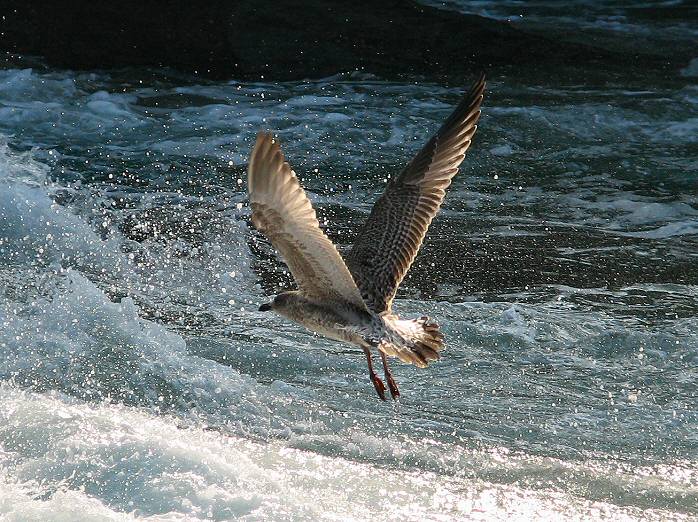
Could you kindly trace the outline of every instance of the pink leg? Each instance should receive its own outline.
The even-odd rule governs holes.
[[[386,400],[385,393],[385,386],[381,379],[377,375],[374,370],[372,362],[372,358],[371,353],[369,348],[363,348],[366,355],[368,365],[369,375],[376,390],[379,396],[382,400]]]
[[[397,384],[394,379],[388,365],[387,357],[385,353],[381,351],[381,357],[385,372],[385,376],[391,395],[394,401],[400,397],[400,393]]]

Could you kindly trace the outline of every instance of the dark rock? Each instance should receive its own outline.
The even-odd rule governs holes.
[[[567,42],[521,31],[505,22],[426,7],[410,0],[278,0],[270,4],[252,0],[199,2],[62,0],[43,3],[25,2],[3,2],[0,23],[0,49],[8,52],[42,56],[49,65],[77,69],[91,69],[125,67],[168,67],[213,78],[288,80],[326,76],[342,72],[365,70],[386,79],[419,76],[442,82],[462,82],[481,69],[547,74],[553,69],[563,75],[576,75],[583,68],[607,71],[622,67],[657,70],[681,66],[671,60],[639,52],[630,60],[626,49],[622,53],[588,44]]]
[[[2,9],[3,15],[0,42],[0,49],[16,53],[41,55],[50,65],[75,69],[85,69],[150,66],[168,66],[190,72],[199,69],[222,75],[229,71],[230,46],[227,42],[228,25],[220,16],[230,2],[207,0],[205,10],[194,2],[188,3],[143,0],[139,1],[59,0],[50,2],[9,2],[15,4],[12,9]]]

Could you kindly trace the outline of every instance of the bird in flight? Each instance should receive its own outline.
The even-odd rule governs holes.
[[[299,290],[283,292],[275,296],[272,302],[261,305],[259,311],[273,311],[317,333],[332,339],[358,345],[365,353],[370,378],[380,398],[386,400],[385,385],[373,368],[372,353],[376,349],[380,354],[388,387],[394,400],[401,394],[388,366],[387,355],[422,368],[439,358],[445,340],[437,324],[428,317],[407,320],[399,318],[392,310],[392,303],[399,285],[415,259],[430,224],[439,209],[448,186],[457,172],[476,130],[485,86],[482,74],[438,131],[397,176],[393,177],[375,204],[354,245],[344,259],[319,226],[315,211],[293,171],[285,159],[277,140],[269,133],[259,133],[248,165],[248,188],[254,226],[267,237],[286,262]]]

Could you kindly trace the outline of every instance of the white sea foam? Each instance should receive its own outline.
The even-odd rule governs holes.
[[[600,224],[606,222],[605,227],[627,236],[659,239],[681,235],[695,234],[698,226],[698,200],[691,196],[679,197],[677,201],[665,202],[658,202],[647,197],[616,190],[613,194],[597,196],[592,199],[580,198],[581,192],[577,194],[561,196],[562,200],[567,201],[569,209],[574,209],[577,223]]]
[[[698,58],[693,58],[686,67],[681,70],[681,75],[688,77],[694,77],[698,76]]]
[[[0,439],[5,452],[0,456],[4,470],[0,507],[6,520],[38,519],[50,513],[54,520],[229,520],[237,517],[247,520],[364,520],[369,513],[373,520],[488,520],[504,518],[515,520],[566,518],[633,520],[641,514],[651,520],[669,516],[678,521],[687,517],[651,509],[642,512],[601,502],[584,502],[558,492],[540,492],[517,486],[503,487],[485,480],[451,477],[425,472],[415,473],[293,449],[279,443],[261,443],[191,427],[178,427],[175,419],[117,405],[86,405],[56,394],[25,393],[3,384],[0,388]],[[496,457],[503,463],[508,458],[504,452]]]
[[[104,240],[79,218],[52,201],[42,183],[42,171],[27,153],[13,158],[5,146],[0,151],[0,182],[4,186],[0,194],[0,249],[8,261],[38,262],[48,264],[64,262],[71,266],[80,267],[87,271],[104,271],[117,272],[127,278],[128,260],[118,253],[117,242],[109,239]],[[15,168],[15,163],[23,159],[27,162],[22,170]]]

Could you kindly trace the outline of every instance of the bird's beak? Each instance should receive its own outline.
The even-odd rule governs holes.
[[[259,307],[259,311],[264,312],[266,312],[272,310],[272,304],[270,303],[264,303]]]

